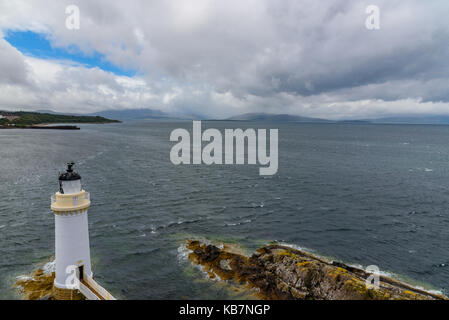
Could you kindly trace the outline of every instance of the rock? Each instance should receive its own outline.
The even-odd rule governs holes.
[[[45,274],[42,269],[39,268],[32,273],[31,276],[21,279],[17,280],[15,287],[21,292],[24,299],[29,300],[39,300],[45,297],[50,297],[52,292],[53,283],[55,275],[54,273],[49,274]]]
[[[220,260],[220,267],[224,270],[226,270],[231,271],[232,269],[230,265],[231,260],[229,259],[225,260]]]
[[[202,244],[198,241],[188,241],[187,247],[191,252],[188,257],[193,263],[201,265],[209,275],[218,275],[221,279],[234,281],[256,291],[259,298],[266,299],[292,299],[349,300],[448,300],[445,296],[434,294],[417,289],[396,280],[381,276],[379,288],[368,288],[365,280],[370,276],[365,271],[336,262],[328,262],[302,251],[279,245],[271,245],[258,249],[256,253],[250,257],[234,252],[230,252],[212,245]]]
[[[53,284],[55,277],[55,273],[46,273],[40,268],[35,270],[31,275],[17,280],[14,286],[22,295],[23,299],[28,300],[54,300],[53,291]],[[74,296],[73,300],[84,300],[85,298],[78,291]]]

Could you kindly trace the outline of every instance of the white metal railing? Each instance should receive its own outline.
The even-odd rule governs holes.
[[[94,290],[99,294],[101,295],[101,299],[102,298],[105,300],[116,300],[110,293],[89,276],[86,276],[85,278],[85,282]]]
[[[100,300],[100,298],[95,294],[87,287],[82,283],[80,281],[79,286],[79,291],[84,295],[87,300]]]

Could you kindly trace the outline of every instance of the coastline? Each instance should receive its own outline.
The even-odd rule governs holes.
[[[81,130],[81,128],[76,126],[42,126],[38,125],[36,126],[32,125],[34,126],[0,126],[0,129],[8,130],[19,129],[26,129],[45,130]]]
[[[244,255],[228,249],[225,245],[221,248],[210,244],[205,244],[195,240],[188,240],[186,248],[190,251],[188,258],[194,264],[201,267],[210,279],[236,282],[244,287],[258,298],[265,300],[448,300],[447,296],[426,291],[401,281],[378,274],[378,286],[370,285],[365,281],[373,276],[364,270],[334,261],[330,262],[306,252],[283,245],[268,245],[260,248],[250,257]]]
[[[273,244],[261,247],[253,255],[247,256],[239,246],[225,244],[217,246],[195,240],[188,240],[186,246],[188,259],[195,265],[200,267],[210,281],[220,281],[232,285],[234,291],[245,292],[251,299],[264,300],[449,300],[446,296],[415,287],[409,284],[383,275],[379,275],[379,288],[367,287],[366,280],[370,275],[364,270],[334,261],[327,261],[323,258],[288,246]],[[19,276],[12,288],[17,290],[23,300],[55,300],[53,285],[55,276],[54,261],[50,261],[39,267],[27,275]],[[85,300],[80,293],[75,293],[74,300]]]
[[[22,126],[0,126],[0,129],[27,129],[46,130],[81,130],[81,128],[75,125],[68,125],[49,123],[43,123],[39,124]],[[112,122],[100,122],[84,123],[87,124],[103,124],[120,123],[119,122]],[[80,123],[75,123],[78,124],[82,124]]]

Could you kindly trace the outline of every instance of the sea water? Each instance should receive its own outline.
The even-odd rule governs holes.
[[[208,281],[200,270],[190,264],[183,249],[184,240],[193,238],[239,245],[249,254],[262,245],[275,241],[303,248],[321,256],[359,266],[377,265],[382,271],[420,286],[448,292],[449,284],[449,126],[403,125],[263,123],[243,122],[203,122],[204,128],[250,128],[279,129],[279,171],[275,176],[261,177],[256,166],[174,166],[170,160],[170,133],[177,128],[191,128],[192,122],[140,122],[104,125],[81,125],[82,131],[0,130],[0,299],[20,298],[11,287],[16,279],[53,260],[54,250],[54,217],[50,210],[50,195],[58,190],[58,172],[64,170],[66,162],[76,161],[76,170],[82,177],[83,188],[91,193],[92,207],[88,210],[93,271],[96,279],[116,297],[124,299],[212,299],[245,298],[244,294],[230,290],[216,281]]]

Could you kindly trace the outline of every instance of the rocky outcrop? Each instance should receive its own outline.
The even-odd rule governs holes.
[[[24,300],[47,300],[51,298],[53,283],[55,276],[54,272],[50,273],[46,273],[40,268],[35,271],[29,276],[25,276],[21,277],[16,281],[15,286],[20,292]]]
[[[53,283],[55,278],[55,272],[51,272],[45,271],[40,267],[31,274],[32,275],[19,277],[14,286],[21,294],[23,299],[28,300],[55,300],[55,291],[53,287]],[[80,292],[75,289],[68,300],[85,300],[84,296]]]
[[[196,241],[190,240],[186,246],[191,252],[188,257],[194,263],[202,266],[204,271],[212,278],[218,277],[223,280],[235,281],[246,286],[254,291],[259,298],[266,299],[302,299],[337,300],[432,300],[447,299],[446,297],[414,288],[406,284],[390,278],[379,276],[379,287],[370,286],[365,282],[371,275],[362,270],[336,262],[328,262],[302,251],[279,245],[270,245],[259,249],[255,254],[250,257]]]

